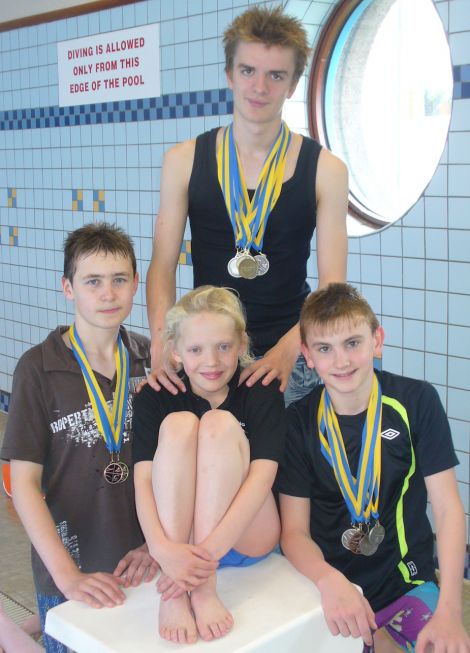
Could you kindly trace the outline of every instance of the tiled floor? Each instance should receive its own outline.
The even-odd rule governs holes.
[[[0,558],[1,562],[0,571],[0,591],[32,611],[36,611],[35,594],[30,565],[30,548],[29,541],[15,511],[12,501],[0,490]],[[3,434],[6,422],[6,417],[5,413],[0,412],[0,445],[3,438]]]

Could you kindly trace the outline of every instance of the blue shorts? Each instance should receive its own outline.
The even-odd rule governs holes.
[[[69,649],[64,645],[45,633],[45,623],[47,611],[52,608],[66,601],[65,597],[61,595],[54,595],[48,596],[37,593],[37,599],[39,615],[43,632],[43,639],[44,647],[47,653],[68,653]]]
[[[418,585],[410,591],[386,607],[375,614],[376,623],[379,628],[384,628],[392,638],[395,644],[408,653],[414,652],[417,638],[420,632],[435,612],[439,596],[439,589],[435,583],[430,581]],[[373,647],[364,646],[364,653],[373,653]]]
[[[246,567],[254,565],[263,560],[269,556],[271,552],[268,553],[262,556],[254,557],[248,556],[239,552],[232,548],[219,560],[219,569],[226,567]]]

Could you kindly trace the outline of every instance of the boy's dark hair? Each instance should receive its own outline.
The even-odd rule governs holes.
[[[299,79],[305,68],[310,51],[307,38],[307,33],[300,20],[284,13],[281,6],[273,9],[259,7],[255,7],[240,14],[224,32],[223,42],[226,62],[225,67],[226,72],[232,71],[235,52],[240,42],[255,42],[262,43],[269,47],[274,45],[293,48],[295,56],[295,82]]]
[[[331,283],[327,286],[317,290],[308,296],[302,308],[300,316],[300,332],[302,344],[306,345],[307,332],[312,326],[320,329],[335,328],[340,321],[347,320],[353,322],[366,321],[370,327],[373,334],[380,325],[377,317],[364,297],[351,285],[344,283]]]
[[[103,222],[99,222],[86,225],[69,233],[64,243],[64,272],[63,276],[72,283],[76,268],[77,261],[81,256],[93,254],[101,252],[105,254],[109,253],[122,256],[129,259],[132,265],[134,276],[137,268],[135,254],[132,240],[120,227]]]

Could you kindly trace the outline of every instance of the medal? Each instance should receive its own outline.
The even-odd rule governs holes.
[[[111,460],[105,468],[103,474],[107,482],[113,485],[121,483],[127,480],[129,473],[128,466],[119,460],[119,452],[121,448],[128,400],[129,380],[129,353],[123,343],[119,333],[115,351],[116,373],[116,386],[113,403],[112,412],[109,411],[108,405],[104,397],[95,375],[88,361],[85,350],[74,324],[69,327],[69,337],[74,355],[81,368],[88,395],[99,432],[103,438],[111,456]]]
[[[260,254],[254,256],[254,258],[257,264],[257,276],[262,276],[268,272],[269,268],[269,262],[265,254],[260,253]]]
[[[317,417],[318,431],[321,452],[333,470],[334,475],[351,517],[352,528],[345,530],[341,537],[342,545],[354,554],[373,555],[384,538],[385,531],[379,522],[378,508],[381,468],[381,437],[382,399],[381,388],[376,375],[374,373],[370,398],[362,434],[361,448],[357,473],[357,478],[352,475],[338,420],[326,388],[322,390]],[[369,524],[371,516],[377,521],[369,531]]]
[[[356,529],[352,528],[349,528],[343,532],[341,539],[341,542],[344,548],[350,550],[350,544],[353,537],[356,533]]]
[[[370,541],[376,544],[377,546],[381,544],[384,538],[385,534],[385,530],[383,526],[377,521],[375,525],[372,528],[369,533],[369,537]]]
[[[238,252],[237,255],[231,259],[230,260],[227,265],[227,269],[230,275],[235,278],[239,278],[240,274],[238,270],[237,261],[238,256],[239,258]]]
[[[282,188],[287,152],[290,143],[291,135],[287,125],[282,121],[278,134],[267,155],[257,182],[257,186],[251,199],[248,192],[233,134],[233,123],[224,129],[217,155],[218,178],[233,231],[236,249],[243,250],[239,261],[237,255],[228,262],[227,268],[230,275],[237,278],[253,279],[266,273],[269,268],[269,263],[262,251],[264,236],[269,216],[279,197]],[[254,257],[250,253],[250,249],[258,252]]]
[[[116,461],[112,456],[109,464],[105,468],[103,474],[106,481],[111,484],[118,484],[126,481],[129,475],[129,469],[127,465],[119,460],[119,456]]]
[[[378,548],[378,544],[373,543],[370,539],[369,533],[368,535],[364,535],[359,544],[359,551],[362,555],[371,556],[376,552]]]
[[[255,259],[252,255],[247,252],[244,252],[238,257],[237,264],[239,276],[245,279],[254,279],[257,275],[258,268],[257,263]]]

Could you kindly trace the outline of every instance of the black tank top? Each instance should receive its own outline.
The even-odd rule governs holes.
[[[262,355],[280,339],[298,320],[301,307],[310,290],[306,281],[311,239],[316,225],[316,206],[315,185],[317,162],[321,147],[315,140],[304,137],[302,142],[294,175],[284,183],[278,200],[270,215],[264,238],[263,250],[271,264],[268,273],[252,280],[236,279],[228,273],[227,264],[235,253],[234,235],[218,180],[216,154],[216,140],[218,127],[197,137],[194,160],[188,191],[189,206],[188,211],[191,230],[191,246],[194,280],[194,287],[206,284],[229,287],[237,290],[247,312],[248,329],[254,355]]]

